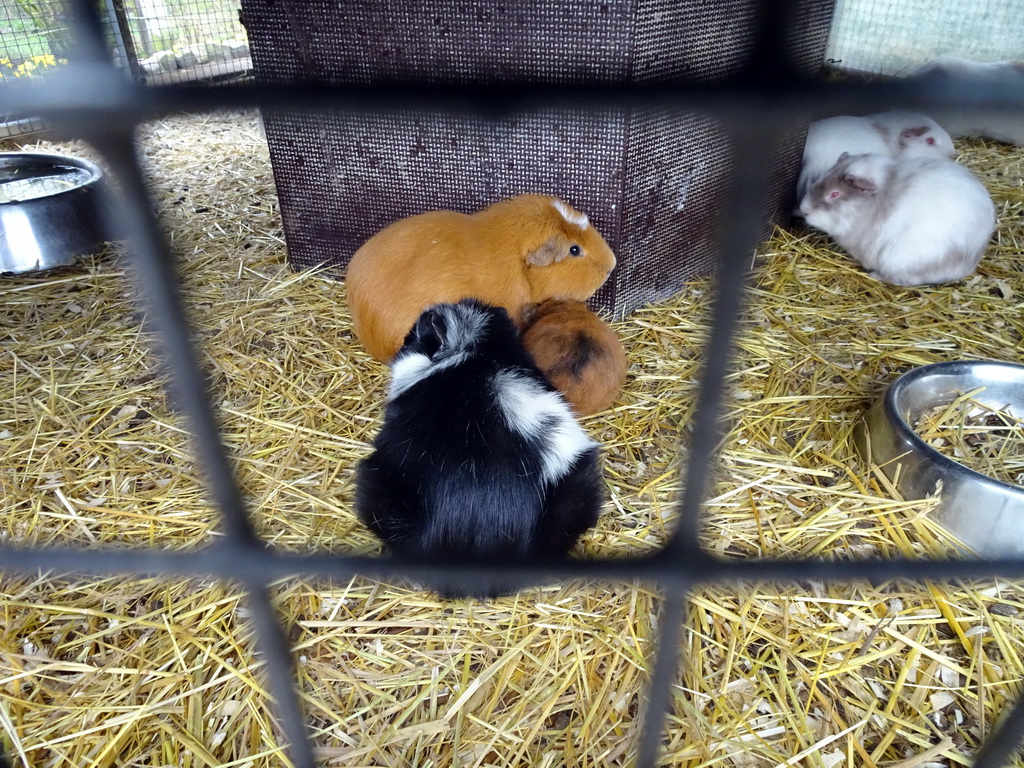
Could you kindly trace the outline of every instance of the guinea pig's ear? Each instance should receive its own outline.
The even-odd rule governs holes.
[[[416,344],[420,347],[421,351],[429,357],[433,358],[443,345],[446,332],[446,326],[444,318],[438,310],[433,308],[422,312],[412,331]]]
[[[845,184],[855,190],[865,195],[871,196],[877,194],[877,187],[873,181],[867,177],[845,174],[842,179]]]
[[[913,127],[909,127],[901,131],[900,137],[901,141],[908,140],[919,137],[928,132],[929,128],[928,126],[917,126]]]
[[[546,266],[563,260],[567,254],[567,249],[563,238],[556,236],[549,239],[534,250],[528,253],[526,257],[527,264],[537,266]]]

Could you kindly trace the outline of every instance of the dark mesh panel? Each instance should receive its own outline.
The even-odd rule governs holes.
[[[600,114],[548,112],[497,122],[467,116],[381,113],[277,112],[265,119],[291,261],[302,267],[329,261],[345,261],[374,232],[401,217],[441,207],[470,213],[488,202],[521,193],[563,189],[566,200],[585,211],[610,242],[618,238],[620,226],[616,203],[622,187],[622,155],[626,121],[621,112]]]
[[[300,3],[248,0],[241,4],[249,35],[258,37],[257,76],[271,82],[370,82],[400,79],[427,82],[603,82],[626,79],[631,58],[633,2],[585,3],[523,2],[495,3],[442,0],[366,2],[359,0],[316,0]]]
[[[722,0],[718,2],[675,2],[671,0],[640,0],[634,22],[637,43],[634,75],[637,82],[668,80],[717,80],[736,74],[745,63],[757,25],[754,3],[749,0]]]
[[[440,208],[472,212],[501,198],[527,191],[559,195],[588,214],[619,257],[619,266],[594,303],[619,315],[675,292],[685,280],[707,272],[714,266],[713,239],[730,163],[727,143],[711,119],[694,114],[616,112],[579,114],[568,111],[524,115],[504,122],[466,116],[273,111],[264,115],[291,262],[302,267],[328,263],[343,267],[362,243],[386,224],[407,215]],[[428,83],[645,82],[683,79],[708,80],[731,76],[746,63],[756,22],[754,0],[696,3],[649,0],[597,4],[515,3],[363,3],[329,0],[301,4],[246,0],[242,3],[258,79],[268,82],[363,83],[404,79]],[[806,70],[816,69],[822,61],[833,6],[830,0],[806,0],[799,4],[792,46],[794,61]],[[798,167],[802,133],[777,157],[766,157],[777,181],[761,215],[765,233],[771,220],[785,220]]]
[[[787,30],[787,44],[791,62],[799,69],[808,74],[817,72],[822,68],[823,54],[827,47],[833,16],[833,8],[832,4],[810,0],[793,3],[791,22]],[[803,138],[800,142],[802,147]]]
[[[727,188],[730,159],[728,143],[717,123],[709,118],[672,112],[635,114],[627,146],[626,182],[622,231],[616,251],[621,261],[614,273],[615,293],[613,305],[601,300],[600,305],[620,313],[677,292],[685,280],[712,270],[715,257],[714,238],[724,194]]]

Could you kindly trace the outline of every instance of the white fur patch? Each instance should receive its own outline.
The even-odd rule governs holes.
[[[419,382],[433,374],[448,368],[459,365],[467,359],[468,355],[465,351],[443,357],[438,360],[432,360],[427,356],[421,353],[412,353],[396,358],[391,365],[392,378],[390,384],[388,399],[393,399],[400,395]]]
[[[445,343],[442,351],[446,354],[458,351],[467,352],[472,349],[486,332],[487,322],[489,315],[478,307],[459,303],[455,304],[445,305],[438,307],[447,326]]]
[[[437,306],[446,324],[445,338],[442,348],[433,360],[422,353],[400,354],[391,364],[391,377],[388,399],[393,399],[433,373],[458,365],[464,362],[481,336],[486,332],[487,314],[478,308],[459,304]]]
[[[391,364],[391,378],[388,399],[393,399],[427,376],[431,373],[431,361],[429,357],[420,353],[414,353],[397,357]]]
[[[548,391],[535,381],[524,377],[513,371],[501,371],[493,377],[493,385],[499,406],[510,428],[528,438],[541,438],[543,467],[542,478],[546,483],[552,483],[563,477],[574,461],[585,451],[596,444],[585,434],[559,393]]]
[[[587,215],[573,210],[560,200],[556,199],[551,203],[568,222],[578,226],[583,230],[587,229],[589,225],[589,220]]]

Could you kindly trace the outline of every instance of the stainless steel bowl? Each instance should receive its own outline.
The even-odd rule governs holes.
[[[951,403],[964,394],[985,387],[973,399],[988,408],[1008,411],[1017,418],[1024,416],[1024,365],[991,362],[958,361],[921,366],[898,377],[879,400],[871,407],[857,435],[858,446],[865,457],[879,466],[906,499],[921,499],[938,493],[940,499],[932,514],[935,520],[980,555],[991,557],[1024,557],[1024,488],[997,480],[975,471],[940,453],[918,436],[912,425],[931,409]]]
[[[82,255],[96,252],[109,238],[102,214],[102,206],[108,192],[102,170],[90,161],[75,157],[43,153],[0,152],[0,273],[22,273],[69,265]]]

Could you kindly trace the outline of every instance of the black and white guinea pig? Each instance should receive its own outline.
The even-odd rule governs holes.
[[[392,376],[383,426],[373,442],[373,452],[358,465],[356,475],[356,510],[361,520],[393,551],[410,557],[489,563],[564,556],[597,520],[603,497],[598,445],[584,433],[562,396],[550,384],[521,345],[518,330],[504,309],[470,299],[433,306],[422,313],[390,365]],[[471,586],[440,587],[442,597],[491,597],[508,591],[497,577]]]
[[[953,142],[948,133],[937,123],[927,116],[903,111],[890,111],[866,116],[835,116],[812,122],[808,129],[797,187],[797,199],[800,203],[810,188],[824,177],[835,164],[841,154],[855,155],[868,154],[896,157],[953,157],[955,153]]]
[[[827,233],[875,278],[897,285],[908,286],[954,282],[971,274],[979,262],[996,225],[995,207],[984,185],[966,168],[950,159],[914,157],[896,159],[879,155],[842,155],[829,174],[810,189],[800,207],[808,224]]]

